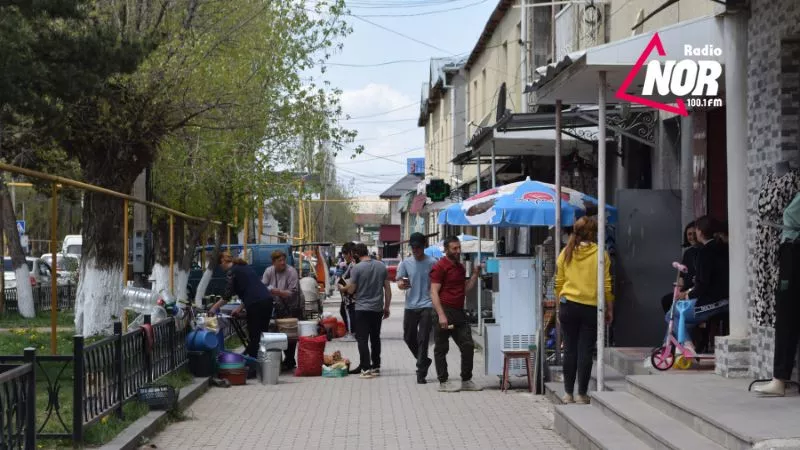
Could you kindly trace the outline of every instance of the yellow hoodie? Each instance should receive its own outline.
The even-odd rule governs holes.
[[[581,243],[574,249],[570,263],[565,262],[565,254],[563,250],[557,259],[557,270],[555,284],[555,292],[558,300],[562,297],[574,302],[591,306],[597,306],[597,264],[598,248],[596,243]],[[610,303],[614,300],[608,253],[605,252],[605,301]]]

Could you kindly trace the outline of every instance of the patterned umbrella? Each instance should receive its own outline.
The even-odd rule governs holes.
[[[555,185],[527,179],[523,181],[502,186],[482,192],[458,204],[452,205],[439,214],[438,223],[443,224],[467,226],[484,225],[506,227],[529,226],[551,226],[555,224]],[[572,226],[580,216],[596,214],[598,201],[594,198],[569,188],[562,187],[561,216],[562,226]],[[616,220],[617,208],[606,206],[608,222],[613,224]]]

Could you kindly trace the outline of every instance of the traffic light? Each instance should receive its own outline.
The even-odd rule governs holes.
[[[432,202],[437,202],[442,201],[446,199],[450,196],[451,192],[450,186],[441,179],[432,179],[426,187],[426,196],[430,198]]]

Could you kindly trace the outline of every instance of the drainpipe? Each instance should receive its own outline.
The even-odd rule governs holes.
[[[527,96],[525,92],[528,80],[528,26],[528,15],[527,0],[521,0],[521,30],[520,41],[521,75],[520,95],[521,99],[521,113],[528,113],[528,105]]]
[[[726,98],[726,121],[727,167],[728,176],[727,191],[729,205],[748,205],[747,188],[747,151],[748,147],[747,120],[747,64],[748,60],[747,15],[743,12],[724,15],[724,43]],[[741,206],[728,209],[730,265],[729,289],[730,295],[730,337],[746,337],[748,333],[747,304],[748,285],[747,268],[747,209]]]
[[[599,133],[598,140],[598,230],[597,237],[598,241],[597,274],[597,391],[601,393],[604,389],[604,360],[605,332],[606,328],[605,319],[605,263],[605,259],[606,219],[606,106],[606,71],[599,71],[598,128]]]

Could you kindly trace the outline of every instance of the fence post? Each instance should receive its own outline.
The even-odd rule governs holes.
[[[168,339],[170,351],[170,372],[172,372],[176,369],[177,361],[177,357],[176,353],[177,349],[176,340],[176,329],[175,324],[176,320],[173,316],[171,319],[172,323],[168,327]]]
[[[83,430],[84,386],[85,369],[84,364],[84,337],[76,334],[73,338],[73,363],[74,375],[73,382],[73,428],[72,432],[73,438],[73,447],[79,447],[83,439]]]
[[[124,388],[124,372],[123,374],[124,367],[122,341],[122,322],[114,322],[114,334],[116,339],[115,344],[115,362],[117,378],[116,380],[117,388],[117,400],[119,403],[117,410],[117,417],[121,419],[123,418]]]
[[[25,449],[36,449],[36,435],[37,431],[36,426],[36,365],[35,348],[28,347],[24,349],[24,359],[26,363],[31,365],[31,370],[26,387],[25,412]]]
[[[152,354],[153,348],[147,349],[147,340],[146,330],[143,334],[143,338],[145,339],[145,365],[147,372],[147,382],[152,383],[153,379]],[[144,314],[144,324],[151,325],[151,314]],[[153,332],[153,339],[155,341],[155,337]],[[155,342],[154,342],[153,347],[155,347]]]

